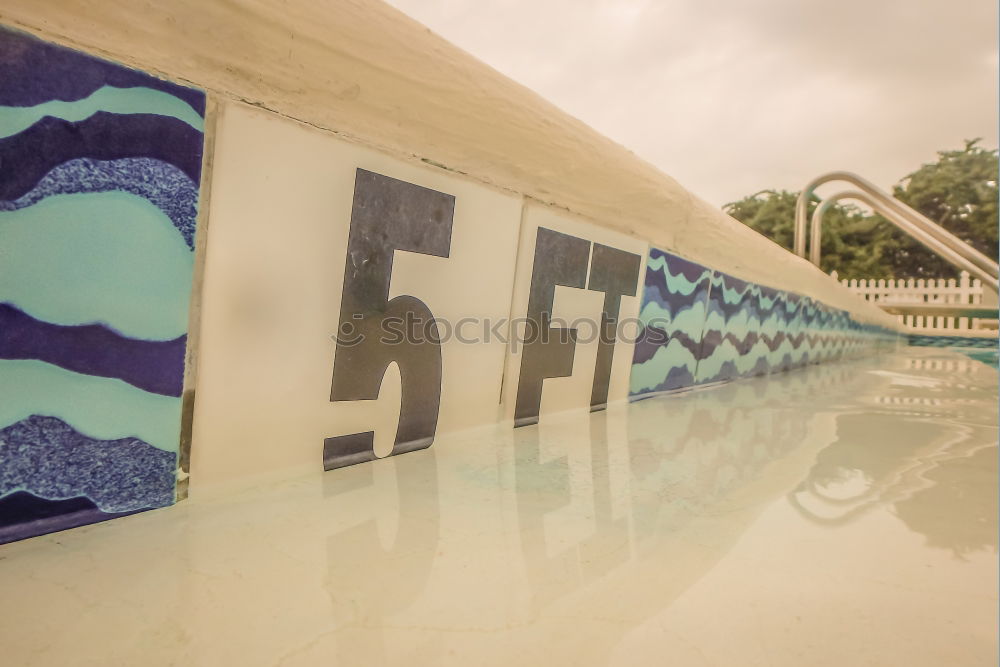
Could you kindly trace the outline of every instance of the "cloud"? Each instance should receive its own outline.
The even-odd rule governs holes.
[[[835,169],[852,169],[887,187],[933,157],[937,150],[961,147],[963,139],[981,136],[990,147],[997,145],[997,8],[995,3],[948,0],[880,0],[844,0],[835,4],[786,0],[717,3],[670,0],[390,0],[390,3],[465,50],[646,159],[707,200],[718,205],[765,188],[797,189],[819,173]]]

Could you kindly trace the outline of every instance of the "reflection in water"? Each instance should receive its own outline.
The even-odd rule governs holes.
[[[846,367],[822,366],[771,380],[766,378],[716,387],[706,391],[647,400],[592,415],[588,421],[568,417],[565,422],[518,429],[514,436],[515,488],[519,538],[527,576],[531,583],[533,613],[572,614],[574,609],[601,609],[603,617],[619,619],[617,623],[588,627],[589,647],[583,654],[560,653],[559,659],[577,664],[606,664],[597,647],[610,651],[628,630],[666,607],[723,558],[758,514],[791,487],[817,451],[834,438],[833,418],[813,410],[818,396],[834,404],[851,400],[871,380]],[[589,521],[585,532],[570,530],[566,524],[583,519]],[[775,465],[790,459],[794,465]]]
[[[415,455],[386,458],[369,465],[356,466],[343,470],[344,474],[326,475],[324,479],[324,496],[336,498],[359,519],[357,524],[328,538],[327,545],[328,577],[326,588],[330,595],[334,616],[341,627],[357,631],[344,632],[338,646],[342,664],[356,664],[357,656],[368,656],[369,665],[385,663],[383,631],[388,617],[412,604],[425,588],[439,543],[440,517],[437,462],[432,448]]]
[[[896,515],[912,529],[927,536],[929,545],[949,549],[959,556],[983,549],[998,550],[998,512],[995,488],[989,482],[997,478],[997,449],[993,446],[984,446],[964,456],[957,456],[943,461],[923,475],[932,485],[895,504]],[[969,485],[970,474],[984,476],[984,483]],[[954,514],[957,508],[964,516],[963,521],[955,521]],[[976,526],[980,530],[970,531],[969,525]]]
[[[570,508],[573,502],[572,486],[581,484],[582,480],[575,476],[567,454],[543,461],[541,450],[541,435],[547,430],[545,425],[518,429],[514,434],[516,493],[521,544],[536,603],[541,606],[602,576],[629,557],[628,525],[624,517],[615,518],[612,503],[612,472],[607,432],[608,426],[608,413],[603,411],[569,425],[571,434],[567,439],[563,432],[553,438],[572,447],[590,445],[589,458],[590,477],[586,480],[587,496],[584,503],[591,508],[590,514],[592,533],[573,542],[550,546],[545,522],[553,513]],[[557,553],[549,555],[550,548]]]
[[[426,451],[337,471],[324,477],[325,495],[335,500],[336,530],[326,543],[326,585],[336,629],[330,638],[344,664],[364,655],[366,663],[395,662],[419,645],[419,663],[456,663],[456,656],[477,655],[476,664],[607,664],[632,631],[653,619],[723,563],[763,514],[789,500],[809,522],[831,527],[846,525],[886,506],[911,530],[927,535],[928,543],[962,554],[997,546],[995,490],[995,423],[983,423],[984,383],[946,372],[841,363],[617,406],[599,413],[566,415],[535,426],[444,437]],[[552,628],[567,624],[587,641],[553,641]],[[984,484],[967,485],[971,474],[986,477]],[[796,514],[783,529],[795,531]]]
[[[948,549],[958,556],[985,549],[996,552],[998,545],[996,490],[997,462],[996,423],[981,423],[983,407],[995,406],[995,380],[987,375],[979,385],[975,374],[992,371],[973,362],[953,359],[907,359],[904,373],[878,370],[877,374],[892,380],[884,395],[874,397],[871,408],[837,414],[837,439],[819,453],[805,480],[787,498],[806,519],[823,526],[845,526],[871,511],[890,504],[896,516],[912,530],[926,536],[928,545]]]
[[[4,546],[0,551],[0,576],[7,604],[0,608],[0,637],[8,662],[19,664],[239,664],[243,667],[310,667],[314,665],[733,665],[997,665],[996,370],[951,353],[908,350],[882,359],[814,368],[575,415],[516,430],[502,426],[442,437],[428,450],[182,504],[91,527]]]

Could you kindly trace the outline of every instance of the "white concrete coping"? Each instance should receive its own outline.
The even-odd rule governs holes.
[[[224,98],[241,100],[410,160],[418,160],[569,211],[602,225],[649,241],[656,246],[751,282],[801,293],[850,312],[860,321],[898,329],[897,320],[855,296],[826,274],[695,196],[656,168],[379,0],[289,0],[285,2],[173,0],[150,2],[123,0],[39,2],[35,0],[5,0],[0,9],[0,22],[172,79],[195,85]],[[725,178],[726,165],[719,164],[719,176]]]

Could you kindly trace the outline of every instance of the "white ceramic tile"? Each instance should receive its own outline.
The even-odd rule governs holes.
[[[618,318],[625,336],[616,336],[608,392],[608,403],[624,400],[627,396],[647,248],[644,242],[575,218],[545,206],[530,204],[526,208],[522,225],[511,315],[514,322],[527,316],[533,274],[538,270],[544,271],[557,261],[567,261],[567,256],[557,257],[550,253],[539,257],[540,265],[536,267],[535,252],[540,228],[545,235],[547,230],[575,238],[589,245],[587,266],[581,288],[556,284],[552,306],[553,323],[560,320],[568,324],[580,321],[571,374],[564,377],[551,377],[543,381],[539,412],[540,422],[546,416],[569,410],[586,410],[590,408],[599,343],[594,333],[600,322],[605,292],[588,288],[594,272],[593,252],[598,243],[634,255],[637,266],[633,295],[621,296]],[[514,420],[524,351],[523,344],[509,345],[504,383],[504,415]]]
[[[330,402],[335,346],[331,336],[337,332],[356,179],[359,169],[454,196],[454,213],[448,258],[400,251],[394,252],[389,298],[409,293],[424,302],[436,317],[455,323],[463,317],[495,321],[508,317],[521,205],[520,200],[432,168],[405,163],[288,120],[238,104],[226,104],[222,111],[216,137],[192,459],[192,492],[223,481],[322,466],[324,438],[375,429],[375,452],[385,455],[392,447],[399,412],[400,390],[399,371],[394,363],[385,374],[378,400]],[[451,338],[442,344],[442,384],[438,434],[497,420],[505,350],[502,340],[466,344]]]

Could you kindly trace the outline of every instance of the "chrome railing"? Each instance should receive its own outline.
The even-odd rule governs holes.
[[[845,190],[823,199],[812,215],[810,234],[810,261],[818,266],[821,258],[821,236],[823,215],[833,204],[842,199],[855,199],[867,205],[926,247],[954,265],[978,278],[995,293],[999,290],[997,284],[1000,277],[1000,265],[953,234],[865,179],[850,172],[832,172],[812,180],[800,194],[796,206],[794,250],[799,256],[806,257],[806,222],[808,215],[808,203],[816,188],[828,182],[845,181],[854,185],[858,190]]]

